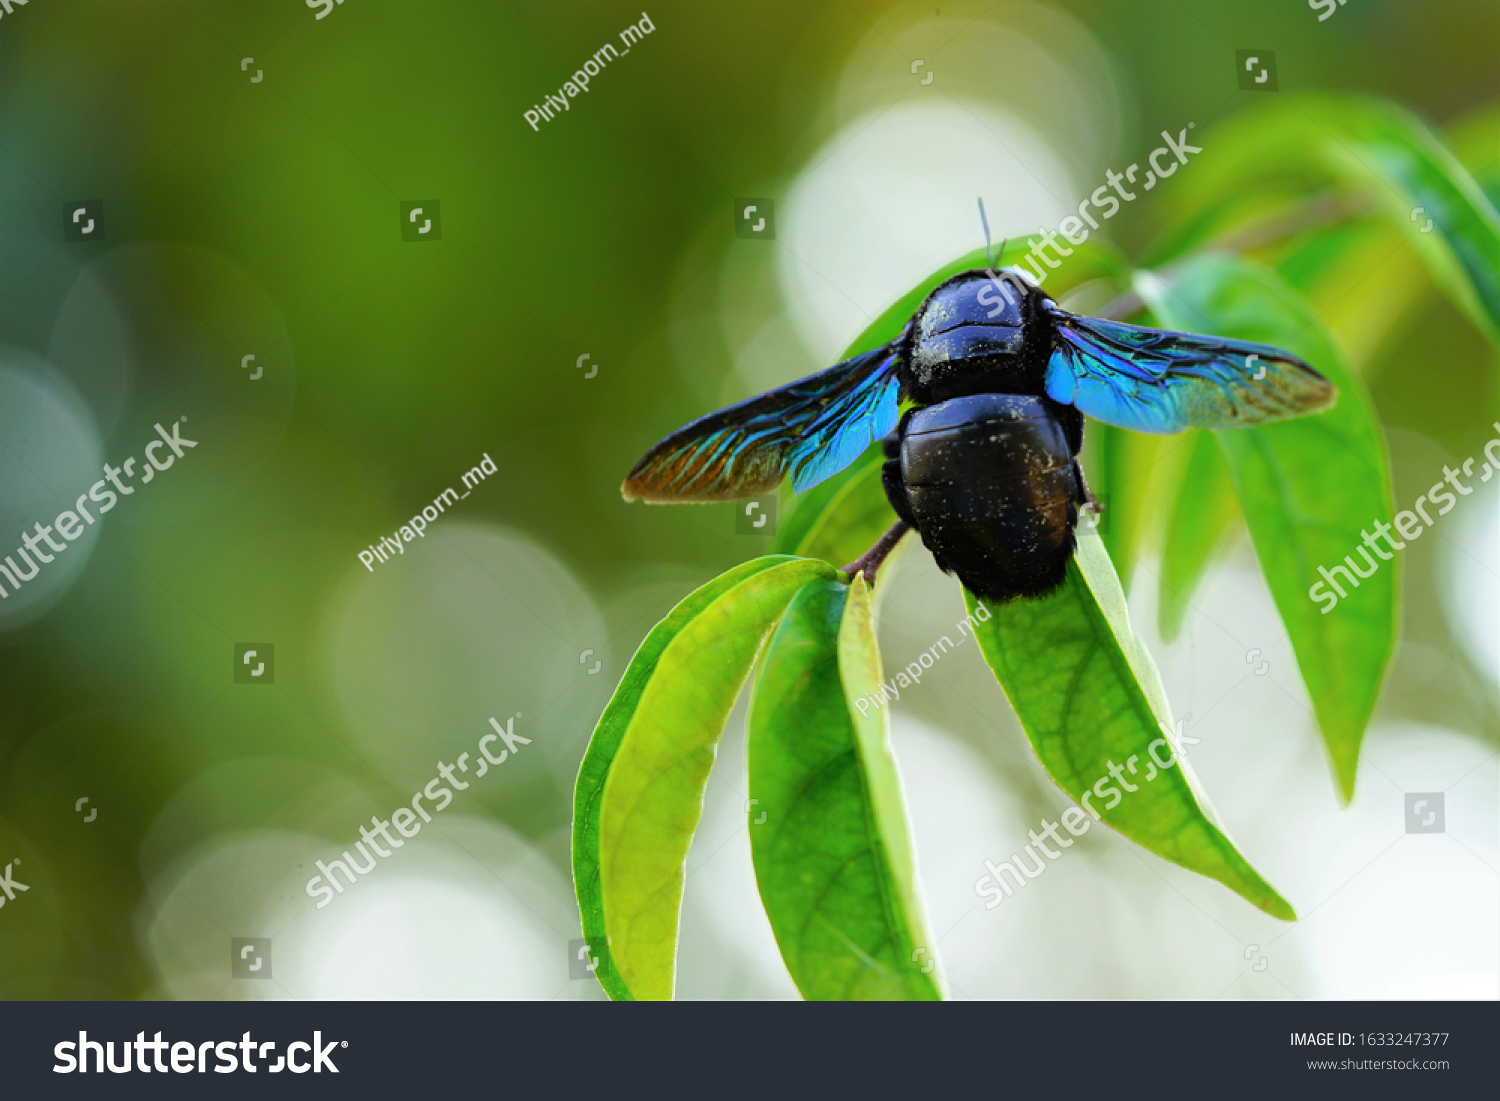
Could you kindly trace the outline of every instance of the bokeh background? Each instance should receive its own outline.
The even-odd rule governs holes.
[[[973,200],[984,196],[996,238],[1052,225],[1103,179],[1191,122],[1198,137],[1257,99],[1235,85],[1236,49],[1275,49],[1281,91],[1347,88],[1393,98],[1446,132],[1500,98],[1500,8],[1488,0],[1353,0],[1324,21],[1303,1],[1066,0],[1056,3],[653,2],[647,10],[592,0],[344,0],[321,17],[300,0],[33,0],[0,21],[0,554],[177,418],[197,446],[0,605],[0,858],[29,889],[0,907],[0,996],[11,998],[601,998],[594,982],[569,979],[569,940],[579,935],[567,864],[572,779],[594,721],[639,639],[681,595],[770,542],[736,532],[733,507],[649,508],[620,501],[619,479],[652,441],[695,415],[830,364],[871,319],[933,269],[982,243]],[[1500,979],[1500,843],[1497,839],[1500,496],[1491,482],[1407,552],[1402,642],[1368,738],[1354,804],[1339,809],[1301,683],[1246,539],[1236,536],[1172,646],[1154,638],[1155,558],[1136,568],[1131,599],[1178,712],[1196,716],[1194,764],[1238,844],[1304,917],[1282,926],[1223,889],[1097,830],[1029,891],[987,912],[972,883],[1067,802],[1041,772],[975,648],[958,649],[896,707],[894,730],[937,947],[956,997],[1495,997]],[[1493,435],[1500,408],[1496,354],[1436,292],[1397,234],[1377,272],[1351,272],[1343,300],[1387,287],[1400,318],[1371,342],[1340,332],[1384,419],[1402,504]],[[687,882],[678,995],[690,998],[794,997],[754,891],[744,819],[742,710],[726,734]],[[489,730],[515,715],[529,746],[458,797],[431,827],[320,911],[305,881]],[[887,665],[909,661],[961,618],[958,590],[919,548],[903,560],[882,628]],[[368,571],[356,556],[431,502],[485,456],[497,469],[398,558]],[[533,130],[522,115],[643,14],[654,29],[557,118]],[[1135,257],[1160,237],[1165,187],[1124,206],[1108,238]],[[1405,791],[1445,791],[1446,834],[1404,834]],[[774,200],[775,240],[737,239],[730,204],[746,195]],[[270,981],[231,977],[233,937],[272,938]],[[234,683],[235,644],[274,644],[274,684]],[[440,240],[403,241],[400,203],[439,200]],[[101,240],[65,241],[65,203],[102,202]],[[1500,179],[1500,147],[1470,161]],[[1258,677],[1246,649],[1273,655]]]

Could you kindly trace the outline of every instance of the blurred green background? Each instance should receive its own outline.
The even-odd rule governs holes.
[[[1353,0],[1324,22],[1303,2],[653,4],[347,0],[320,18],[300,0],[35,0],[0,19],[0,553],[58,512],[177,417],[198,445],[0,607],[0,857],[30,889],[0,909],[0,997],[597,997],[566,974],[567,940],[579,934],[566,872],[572,777],[594,721],[640,637],[689,589],[770,544],[736,532],[732,506],[655,509],[620,501],[619,479],[657,437],[712,408],[817,369],[925,272],[981,243],[972,199],[984,193],[996,237],[1034,232],[1190,120],[1198,137],[1258,99],[1235,84],[1236,49],[1274,49],[1281,92],[1345,88],[1396,99],[1442,130],[1500,98],[1500,8],[1485,0]],[[1402,321],[1356,355],[1389,433],[1399,503],[1420,493],[1443,462],[1475,454],[1500,416],[1494,354],[1392,239],[1377,273]],[[1497,729],[1492,667],[1445,605],[1455,558],[1429,540],[1408,556],[1404,637],[1380,712],[1393,722],[1441,725],[1490,783]],[[429,834],[319,912],[303,890],[314,860],[334,857],[489,730],[513,715],[532,744],[458,798]],[[725,932],[724,921],[756,921],[754,894],[724,888],[685,917],[683,996],[785,996],[764,932]],[[426,506],[487,455],[498,468],[403,554],[368,571],[356,555]],[[522,115],[645,13],[655,30],[605,68],[567,112],[533,130]],[[1137,972],[1102,970],[1098,986],[1065,969],[1055,985],[970,982],[971,993],[1183,993]],[[1166,187],[1124,207],[1107,236],[1135,258],[1161,237]],[[228,938],[275,938],[273,981],[231,979]],[[775,200],[776,241],[737,240],[730,205],[746,195]],[[235,643],[274,643],[274,684],[233,683]],[[920,700],[913,714],[982,758],[989,733]],[[400,203],[439,200],[441,240],[403,241]],[[76,200],[102,200],[104,240],[64,241],[65,209]],[[986,798],[1042,799],[1037,777],[1006,757]],[[1478,907],[1494,907],[1494,847],[1479,854]],[[1480,180],[1500,180],[1500,146],[1469,155]],[[1373,300],[1360,270],[1324,305]],[[1308,963],[1303,994],[1351,990]],[[1244,677],[1237,653],[1191,676]]]

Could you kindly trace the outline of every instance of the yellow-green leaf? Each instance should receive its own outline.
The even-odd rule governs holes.
[[[1185,445],[1187,453],[1167,520],[1163,541],[1158,598],[1158,629],[1163,638],[1170,641],[1179,634],[1187,607],[1225,533],[1238,514],[1233,484],[1214,434],[1194,431]]]
[[[772,638],[753,692],[749,724],[750,833],[758,886],[782,956],[799,991],[808,999],[931,1000],[941,997],[940,977],[924,920],[899,777],[888,739],[885,708],[879,704],[880,660],[872,622],[870,593],[861,575],[851,585],[815,581],[797,593]]]
[[[822,562],[770,555],[743,564],[688,596],[649,634],[633,658],[595,730],[579,772],[574,801],[573,866],[585,938],[599,964],[595,974],[612,998],[670,999],[674,988],[676,947],[687,852],[702,812],[703,793],[724,723],[763,640],[796,591],[811,580],[832,577],[834,570]]]

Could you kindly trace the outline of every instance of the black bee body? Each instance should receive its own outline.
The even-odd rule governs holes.
[[[942,284],[930,294],[910,324],[902,381],[904,391],[923,408],[907,410],[896,431],[884,439],[883,487],[895,513],[916,530],[942,570],[958,575],[975,594],[997,601],[1044,595],[1062,582],[1068,558],[1075,552],[1078,506],[1089,501],[1077,459],[1083,436],[1083,417],[1075,408],[1056,403],[1044,395],[1044,373],[1051,347],[1050,320],[1035,307],[1042,294],[1008,273],[994,277],[971,271]]]
[[[964,271],[936,286],[896,339],[800,380],[699,418],[662,439],[632,469],[621,488],[626,499],[663,503],[738,500],[774,491],[788,476],[799,493],[851,466],[875,440],[883,441],[883,488],[902,523],[848,568],[872,571],[906,526],[914,527],[941,567],[977,594],[996,601],[1044,595],[1062,583],[1075,543],[1078,507],[1091,501],[1078,461],[1085,415],[1124,429],[1156,434],[1244,428],[1316,412],[1332,406],[1337,391],[1322,375],[1294,355],[1264,344],[1144,327],[1070,313],[1013,269]]]
[[[994,600],[1043,595],[1062,583],[1067,561],[1076,548],[1077,507],[1086,501],[1075,454],[1060,418],[1042,398],[1008,394],[976,394],[908,413],[897,432],[886,438],[883,477],[886,494],[897,515],[915,528],[941,569],[958,575],[975,594]]]

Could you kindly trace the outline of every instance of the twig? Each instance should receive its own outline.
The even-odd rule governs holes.
[[[1287,213],[1239,229],[1205,243],[1197,252],[1210,251],[1244,253],[1284,240],[1304,231],[1332,224],[1348,216],[1368,212],[1370,205],[1354,197],[1329,190]],[[1120,320],[1142,310],[1146,304],[1133,289],[1112,301],[1092,316]],[[1184,261],[1179,260],[1157,269],[1162,273],[1169,273]]]
[[[873,546],[857,559],[844,567],[843,572],[852,578],[861,572],[865,574],[867,583],[873,587],[878,569],[890,553],[911,528],[904,520],[898,520],[877,541]]]

